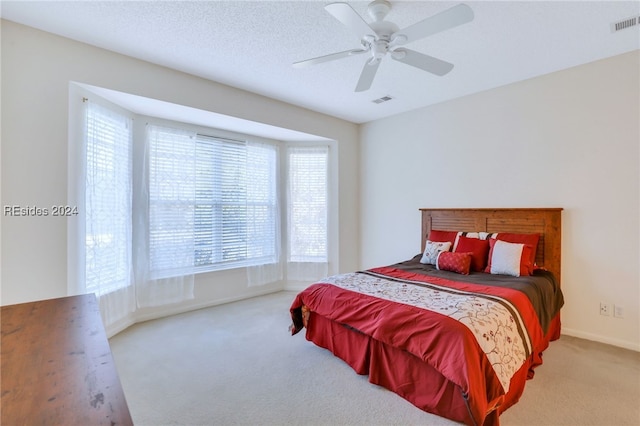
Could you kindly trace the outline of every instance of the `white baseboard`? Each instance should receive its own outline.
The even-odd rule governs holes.
[[[270,288],[256,291],[250,294],[206,301],[199,303],[176,306],[170,306],[165,308],[142,314],[134,314],[113,324],[107,328],[106,333],[108,338],[112,337],[137,323],[158,319],[210,307],[252,298],[262,296],[283,290]]]
[[[110,338],[125,330],[140,321],[135,321],[134,317],[128,317],[118,321],[114,323],[109,326],[105,327],[105,330],[107,338]]]
[[[640,352],[640,344],[623,340],[608,337],[569,328],[562,327],[562,334],[587,340],[594,341],[639,352]]]

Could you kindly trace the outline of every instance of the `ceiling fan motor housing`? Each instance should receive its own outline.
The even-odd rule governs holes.
[[[387,21],[377,21],[370,24],[371,29],[375,31],[378,40],[379,39],[390,40],[391,36],[398,31],[399,31],[399,27],[395,24],[391,22]]]
[[[392,22],[384,21],[377,21],[370,24],[371,28],[376,32],[375,40],[367,40],[367,36],[363,40],[364,43],[368,44],[372,54],[372,57],[379,60],[389,52],[390,46],[391,36],[399,30],[398,26]]]
[[[389,52],[390,48],[389,43],[393,34],[397,32],[399,28],[396,24],[384,20],[391,8],[391,4],[385,0],[376,0],[368,5],[368,12],[373,20],[369,25],[375,33],[375,41],[366,36],[363,38],[363,42],[369,45],[373,60],[380,60]]]

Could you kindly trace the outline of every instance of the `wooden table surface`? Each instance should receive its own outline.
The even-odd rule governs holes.
[[[5,425],[128,425],[133,424],[111,353],[95,297],[91,294],[0,307],[1,336],[0,345],[1,373],[0,424]]]

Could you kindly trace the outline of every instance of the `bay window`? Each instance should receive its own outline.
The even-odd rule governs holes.
[[[96,293],[106,327],[123,321],[137,309],[178,303],[194,297],[194,274],[234,268],[246,268],[248,287],[283,281],[311,281],[326,275],[329,261],[329,147],[303,143],[281,142],[138,115],[105,101],[91,102],[84,95],[75,110],[84,114],[70,143],[69,199],[85,207],[69,228],[70,294]]]

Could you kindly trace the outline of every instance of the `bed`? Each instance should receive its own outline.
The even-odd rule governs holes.
[[[533,378],[534,368],[542,363],[542,354],[549,344],[560,337],[560,309],[564,302],[560,286],[561,274],[561,208],[475,209],[425,209],[421,210],[421,252],[411,259],[387,266],[328,277],[308,287],[296,296],[291,306],[292,334],[305,330],[307,339],[345,361],[359,374],[368,376],[370,382],[387,388],[423,410],[456,421],[471,425],[499,425],[499,415],[518,401],[523,392],[526,380]]]

